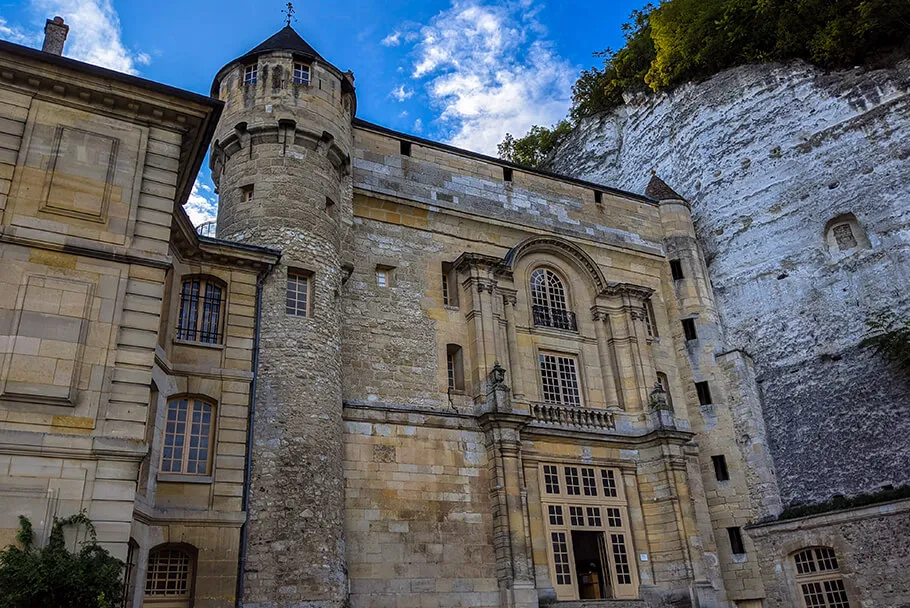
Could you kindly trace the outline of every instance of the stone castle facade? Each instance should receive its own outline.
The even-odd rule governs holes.
[[[358,119],[353,74],[336,69],[288,27],[219,71],[207,98],[7,43],[0,43],[0,247],[5,339],[0,375],[0,543],[13,542],[18,514],[26,514],[44,535],[53,517],[87,509],[105,546],[127,562],[125,605],[182,608],[374,607],[701,606],[887,607],[910,602],[907,584],[906,501],[777,523],[781,502],[751,358],[728,345],[688,202],[654,175],[644,195],[530,169],[396,132]],[[212,174],[220,196],[217,239],[197,235],[182,208],[209,144]],[[58,39],[61,23],[48,21],[49,39]]]

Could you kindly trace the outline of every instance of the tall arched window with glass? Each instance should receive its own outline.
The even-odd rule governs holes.
[[[568,310],[566,292],[563,282],[556,273],[547,268],[539,268],[531,274],[531,298],[533,318],[535,326],[577,331],[577,326],[575,314]]]
[[[213,278],[205,277],[191,277],[183,280],[182,285],[177,330],[177,339],[210,344],[221,344],[223,308],[224,287]]]

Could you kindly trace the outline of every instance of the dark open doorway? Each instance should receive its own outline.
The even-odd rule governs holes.
[[[578,585],[579,599],[607,599],[612,597],[609,581],[609,574],[607,565],[606,550],[603,533],[590,531],[572,531],[572,542]]]

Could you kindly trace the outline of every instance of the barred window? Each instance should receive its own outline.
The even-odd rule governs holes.
[[[199,399],[180,398],[170,401],[167,408],[160,471],[166,473],[197,475],[208,475],[210,471],[212,444],[214,406]]]
[[[224,296],[226,290],[223,283],[212,277],[198,276],[184,279],[182,285],[176,335],[177,339],[212,344],[218,344],[222,342],[223,329]]]
[[[254,64],[245,66],[244,70],[243,83],[245,85],[255,85],[258,81],[258,65]]]
[[[839,570],[839,565],[834,551],[827,547],[815,547],[800,551],[794,555],[798,584],[805,608],[849,608],[850,604],[846,592],[844,582]]]
[[[193,559],[189,552],[180,548],[167,547],[152,550],[149,554],[145,593],[148,603],[168,599],[168,606],[190,606],[194,565]]]
[[[310,316],[309,302],[310,304],[310,287],[312,275],[301,271],[290,271],[289,269],[287,279],[286,314],[305,317]]]
[[[549,354],[540,354],[539,359],[542,387],[543,402],[574,406],[581,406],[576,359],[574,357]]]
[[[306,85],[310,85],[310,66],[302,63],[294,63],[293,80],[294,84]]]

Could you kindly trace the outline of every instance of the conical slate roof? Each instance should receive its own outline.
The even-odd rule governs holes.
[[[250,57],[273,51],[288,51],[323,61],[324,60],[289,24],[244,55],[243,57]]]
[[[653,173],[650,181],[646,188],[645,193],[648,196],[659,201],[672,200],[678,200],[685,201],[685,198],[676,192],[659,177]]]

